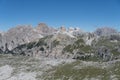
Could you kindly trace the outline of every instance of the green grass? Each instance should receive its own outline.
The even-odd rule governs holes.
[[[55,67],[55,71],[50,79],[49,77],[48,79],[51,80],[54,78],[54,80],[60,79],[61,80],[63,77],[63,80],[69,80],[69,79],[71,76],[73,80],[81,80],[87,77],[90,78],[96,77],[101,75],[102,76],[106,75],[107,71],[103,69],[92,67],[87,67],[80,69],[75,69],[74,66],[75,66],[79,63],[77,62],[70,64],[66,64],[62,66],[60,66],[56,68]],[[104,77],[107,78],[107,77],[108,76]],[[47,80],[47,78],[45,79]]]
[[[79,64],[81,63],[77,61],[78,62],[75,62],[71,64],[67,64],[60,66],[56,67],[55,70],[55,71],[52,75],[52,77],[46,78],[46,80],[49,79],[50,80],[54,79],[55,80],[60,79],[61,80],[61,79],[65,80],[69,80],[69,78],[72,78],[74,80],[81,80],[87,77],[88,78],[94,78],[100,76],[98,75],[104,76],[105,75],[107,76],[103,78],[108,79],[107,70],[93,67],[85,67],[81,69],[75,69],[74,67],[78,65]]]
[[[41,38],[37,43],[35,46],[40,47],[38,46],[47,45],[47,43],[45,41],[46,38]]]
[[[117,42],[112,42],[109,40],[105,38],[105,39],[100,38],[98,42],[96,43],[96,47],[105,46],[110,49],[112,49],[116,47],[117,46],[119,46],[119,42],[115,43]]]
[[[112,79],[111,78],[112,75],[116,75],[116,78],[119,80],[120,78],[120,62],[113,64],[115,65],[111,64],[112,65],[107,68],[104,68],[91,66],[87,66],[83,65],[85,66],[81,68],[78,68],[81,67],[81,65],[80,67],[81,61],[77,61],[72,63],[56,66],[58,67],[54,67],[54,68],[47,71],[47,73],[50,75],[44,74],[43,77],[44,75],[44,80],[70,80],[68,79],[73,80],[82,80],[86,78],[89,80],[92,80],[92,78],[102,80],[114,80]],[[48,73],[52,72],[51,75]],[[77,68],[74,67],[77,66],[79,67]]]
[[[67,45],[63,50],[63,51],[72,53],[74,49],[72,45]]]
[[[77,45],[74,44],[72,45],[67,45],[63,50],[63,51],[72,53],[74,49],[75,50],[77,49],[85,53],[92,53],[94,49],[90,46],[86,45],[82,45],[76,44]]]
[[[118,62],[120,61],[116,62],[114,66],[111,70],[113,73],[113,74],[118,75],[119,80],[120,78],[120,62]]]
[[[75,41],[75,44],[81,44],[79,43],[85,44],[84,40],[82,39],[77,39],[79,40]]]
[[[81,50],[85,52],[86,53],[91,53],[92,51],[92,47],[87,45],[83,47],[78,48]]]
[[[119,56],[120,55],[120,51],[119,53],[118,51],[114,49],[114,50],[111,51],[111,53],[115,56]]]
[[[38,59],[37,59],[30,57],[16,56],[12,56],[7,54],[5,55],[1,54],[0,57],[0,67],[5,65],[9,65],[14,68],[14,73],[13,71],[12,76],[18,74],[20,73],[18,72],[37,72],[37,77],[35,77],[39,80],[42,78],[42,80],[70,80],[68,79],[75,80],[82,80],[86,78],[89,80],[94,80],[91,78],[102,80],[113,80],[115,79],[111,79],[110,76],[115,75],[115,77],[119,80],[120,80],[120,61],[118,61],[115,63],[110,64],[108,67],[104,68],[101,68],[108,65],[106,64],[102,65],[104,66],[99,67],[99,66],[97,67],[93,65],[89,66],[90,65],[86,66],[86,65],[81,62],[83,61],[78,60],[74,62],[70,63],[67,63],[61,64],[57,66],[50,68],[52,69],[46,70],[44,71],[41,67],[38,67],[41,65],[41,61]],[[39,75],[40,70],[41,71],[43,70],[43,76]],[[103,64],[104,62],[101,61],[99,64]],[[106,61],[105,63],[107,63]]]

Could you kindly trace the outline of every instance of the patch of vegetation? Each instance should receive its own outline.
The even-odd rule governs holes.
[[[72,45],[67,45],[63,50],[63,51],[72,53],[74,49]]]
[[[77,61],[72,63],[56,66],[58,67],[54,67],[54,68],[47,71],[48,75],[46,74],[42,75],[47,77],[44,78],[44,80],[83,80],[87,78],[89,80],[93,80],[94,77],[94,79],[103,80],[115,80],[113,79],[119,80],[120,78],[120,62],[116,62],[115,64],[110,64],[112,65],[105,68],[101,68],[103,67],[102,66],[104,67],[106,65],[103,65],[100,67],[92,66],[87,65],[89,66],[84,65],[86,64],[80,65],[81,63],[81,61]],[[113,78],[110,76],[114,76]],[[49,73],[52,72],[51,74]],[[102,64],[101,62],[100,64]],[[84,67],[81,67],[82,66]]]
[[[72,44],[67,45],[63,50],[63,51],[72,53],[74,49],[78,49],[85,46],[83,45],[85,44],[83,39],[79,39]]]
[[[37,42],[31,42],[27,44],[27,49],[30,49],[34,47],[36,43]]]
[[[81,44],[79,43],[85,44],[84,40],[82,39],[77,39],[79,40],[75,41],[75,44]]]
[[[88,45],[86,45],[83,39],[79,39],[76,41],[75,42],[73,45],[75,49],[80,49],[78,50],[82,51],[86,53],[90,53],[92,51],[92,47]]]
[[[116,49],[114,49],[110,52],[115,56],[119,56],[120,55],[120,51],[119,53]]]
[[[83,47],[78,48],[80,49],[80,50],[85,52],[86,53],[91,53],[92,51],[92,47],[88,45],[87,45]]]
[[[98,62],[102,60],[103,59],[96,57],[98,56],[92,56],[94,57],[89,57],[83,61],[91,61],[95,62],[98,61]]]
[[[118,43],[112,42],[108,39],[106,38],[100,38],[98,42],[96,43],[96,47],[105,46],[110,49],[113,49],[116,45],[117,47]]]
[[[37,42],[29,42],[31,43],[21,45],[21,47],[26,46],[27,46],[27,49],[30,49],[34,47],[35,46],[39,47],[40,46],[44,45],[47,46],[46,40],[52,37],[52,35],[48,35],[50,36],[47,36],[43,38],[39,39],[39,41]],[[55,40],[55,44],[58,44],[57,40],[56,42]]]
[[[108,75],[107,70],[96,67],[88,66],[89,67],[84,67],[79,69],[78,67],[78,69],[74,67],[76,66],[80,64],[81,64],[79,60],[79,62],[77,61],[69,64],[61,65],[57,67],[56,67],[52,70],[50,70],[55,72],[52,73],[52,77],[48,77],[44,80],[58,80],[58,79],[62,80],[60,79],[65,80],[69,80],[71,78],[73,80],[82,80],[86,78],[90,79],[91,78],[95,78],[99,76],[103,76],[100,78],[103,80],[109,80],[109,73]],[[48,72],[50,72],[49,70]]]
[[[112,71],[115,76],[116,74],[116,76],[118,79],[119,80],[120,78],[119,74],[120,76],[120,62],[118,62],[120,61],[116,62],[114,66],[112,67],[111,71]]]
[[[44,41],[46,40],[46,36],[45,38],[41,38],[37,43],[36,46],[38,47],[44,45],[46,46],[48,44]]]
[[[55,48],[58,44],[59,46],[60,41],[56,40],[53,41],[53,45]]]
[[[21,49],[26,47],[27,45],[28,44],[23,44],[18,46],[14,49]]]
[[[73,50],[77,49],[83,52],[87,53],[91,53],[93,50],[93,48],[91,46],[87,45],[86,46],[82,39],[78,39],[80,40],[77,40],[74,44],[68,45],[63,49],[63,51],[72,53],[73,51]],[[81,42],[82,42],[82,43],[81,44]]]
[[[41,46],[40,51],[44,51],[44,48],[42,47]]]
[[[106,36],[102,37],[97,41],[95,45],[96,49],[98,49],[103,46],[104,46],[111,51],[109,52],[113,54],[113,57],[119,56],[120,55],[120,51],[119,53],[118,50],[115,48],[119,48],[120,42],[118,41],[119,42],[110,41],[113,40],[114,40],[112,36],[112,38],[111,40],[111,37],[104,37]],[[115,37],[116,37],[116,36],[115,35]],[[95,48],[94,49],[95,51]]]

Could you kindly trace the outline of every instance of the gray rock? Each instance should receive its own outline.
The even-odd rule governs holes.
[[[111,54],[109,49],[107,47],[103,46],[101,46],[98,50],[97,55],[102,58],[103,58],[103,60],[107,61],[112,60],[112,54]]]
[[[116,34],[117,32],[118,31],[113,28],[107,27],[103,27],[101,28],[97,28],[95,32],[94,33],[99,36],[107,36],[112,34]]]
[[[43,35],[44,36],[51,35],[55,33],[56,31],[54,28],[50,27],[48,27],[45,23],[41,23],[37,25],[39,26],[36,27],[37,32]]]
[[[28,43],[32,41],[36,40],[42,37],[42,35],[35,31],[37,30],[34,29],[30,26],[18,26],[14,28],[12,28],[5,33],[3,34],[5,35],[0,35],[0,47],[3,47],[3,51],[7,50],[6,49],[6,46],[8,50],[11,50],[16,47],[23,44]],[[4,45],[8,44],[7,45],[7,46]]]

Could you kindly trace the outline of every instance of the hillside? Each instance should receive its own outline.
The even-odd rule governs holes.
[[[32,26],[21,26],[15,27],[3,33],[1,31],[0,36],[0,67],[0,80],[41,80],[39,79],[46,80],[98,80],[118,80],[120,79],[119,75],[120,71],[119,72],[120,62],[120,34],[114,29],[108,27],[102,28],[100,28],[95,31],[91,33],[89,32],[85,32],[78,29],[71,28],[67,30],[66,28],[62,26],[61,28],[57,29],[52,28],[43,23],[42,23],[37,26],[37,27],[33,28]],[[10,72],[6,73],[6,70]]]

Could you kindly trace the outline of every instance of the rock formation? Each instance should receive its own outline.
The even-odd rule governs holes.
[[[117,32],[118,31],[113,28],[107,27],[103,27],[101,28],[97,28],[95,32],[93,32],[99,36],[106,36],[117,33]]]
[[[40,23],[36,28],[34,28],[31,26],[18,26],[14,28],[12,28],[6,32],[4,33],[0,33],[0,53],[4,53],[16,55],[32,56],[36,57],[41,57],[58,58],[71,58],[83,60],[89,60],[94,58],[94,60],[100,60],[107,61],[120,58],[120,36],[117,32],[117,31],[111,28],[104,28],[98,29],[93,33],[87,32],[83,32],[80,30],[76,30],[70,29],[70,31],[66,31],[66,29],[65,27],[61,27],[60,30],[57,30],[53,28],[49,27],[44,23]],[[73,33],[76,32],[75,34]]]
[[[3,47],[4,52],[6,47],[5,46],[7,43],[7,47],[10,51],[11,50],[16,47],[22,44],[28,43],[32,41],[36,40],[43,37],[42,36],[42,35],[35,31],[35,29],[34,29],[30,26],[18,26],[14,28],[12,28],[2,35],[2,37],[0,34],[0,47]]]
[[[45,23],[41,23],[37,25],[39,26],[36,27],[37,32],[44,36],[51,35],[55,33],[56,31],[54,28],[50,27],[48,27]]]

